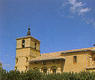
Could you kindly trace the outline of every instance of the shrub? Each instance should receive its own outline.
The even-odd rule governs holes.
[[[87,72],[73,73],[74,72],[66,73],[66,72],[59,74],[61,73],[53,74],[44,74],[37,70],[30,70],[24,73],[25,72],[13,71],[14,70],[7,72],[6,70],[0,69],[0,80],[95,80],[95,72]]]

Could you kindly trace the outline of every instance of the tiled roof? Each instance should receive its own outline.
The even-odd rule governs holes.
[[[41,56],[31,59],[32,63],[34,61],[38,61],[49,60],[60,59],[64,59],[64,57],[62,56],[60,56],[60,52],[54,52],[56,53],[51,53],[41,54]]]
[[[88,48],[84,48],[71,50],[62,51],[50,53],[48,53],[40,54],[42,55],[35,58],[32,58],[30,62],[33,61],[31,62],[35,61],[39,61],[48,60],[61,59],[66,59],[62,56],[61,55],[61,54],[66,53],[70,53],[84,51],[91,51],[95,50],[95,47],[92,47]]]
[[[84,48],[71,50],[64,51],[62,52],[63,54],[66,53],[70,53],[83,51],[94,51],[95,49],[95,47],[91,47],[87,48]]]

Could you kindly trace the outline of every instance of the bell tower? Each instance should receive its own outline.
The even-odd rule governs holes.
[[[31,36],[31,32],[29,27],[28,29],[27,36],[19,38],[16,39],[16,61],[15,70],[17,70],[21,72],[22,71],[27,71],[29,68],[29,61],[33,58],[40,56],[40,41]]]

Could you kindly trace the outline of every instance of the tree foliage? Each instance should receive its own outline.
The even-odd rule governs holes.
[[[54,74],[44,74],[37,70],[30,70],[24,73],[25,72],[13,71],[14,70],[7,72],[6,70],[0,69],[0,80],[95,80],[95,72],[86,72],[74,73],[72,72],[68,73],[64,73],[58,74],[60,73]]]

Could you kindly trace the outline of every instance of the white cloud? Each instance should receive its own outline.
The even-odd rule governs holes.
[[[83,0],[64,0],[64,3],[62,5],[62,9],[65,9],[61,11],[64,11],[62,12],[62,16],[70,18],[74,18],[75,14],[76,15],[81,17],[81,21],[82,20],[88,24],[93,24],[91,25],[95,26],[95,19],[93,17],[93,8],[88,7],[88,4],[87,3],[82,1]]]
[[[70,5],[70,10],[74,13],[78,13],[76,14],[81,15],[90,11],[91,9],[87,7],[84,6],[86,5],[82,2],[81,1],[79,2],[76,0],[68,0],[68,4]],[[85,8],[84,9],[84,7],[85,7]]]
[[[6,67],[9,68],[13,66],[10,64],[3,64],[3,67]]]
[[[81,9],[80,9],[79,13],[80,15],[90,11],[92,9],[88,8],[83,8]]]
[[[68,0],[70,5],[71,5],[71,8],[70,9],[75,12],[76,10],[82,6],[83,6],[82,2],[76,2],[76,0]]]

